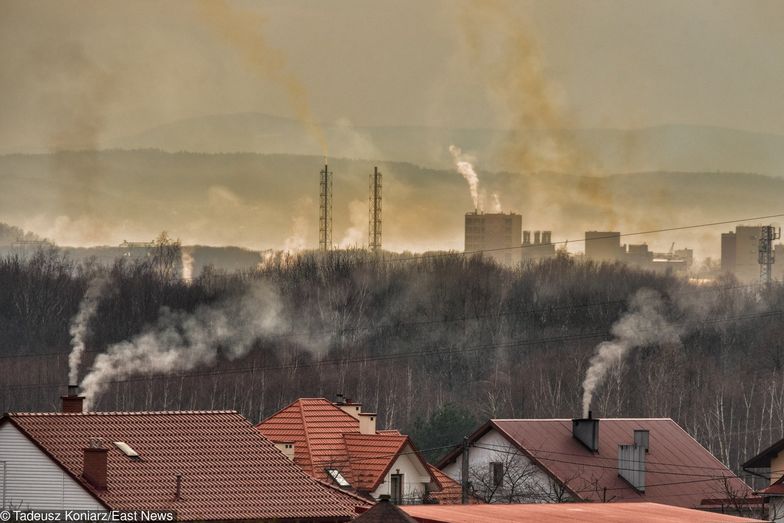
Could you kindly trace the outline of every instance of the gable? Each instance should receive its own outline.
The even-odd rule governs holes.
[[[0,423],[0,475],[5,462],[5,497],[7,505],[40,510],[105,510],[105,506],[77,481],[17,428],[11,422]]]

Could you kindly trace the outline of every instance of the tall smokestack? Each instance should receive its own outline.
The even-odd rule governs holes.
[[[61,396],[62,406],[62,413],[83,413],[83,404],[85,397],[78,394],[78,385],[68,385],[68,396]]]
[[[325,163],[323,171],[320,172],[320,190],[319,245],[320,251],[329,251],[332,247],[332,172],[330,172],[326,163]]]

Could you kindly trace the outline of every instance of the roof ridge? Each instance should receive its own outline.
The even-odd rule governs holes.
[[[310,441],[308,428],[306,419],[305,406],[302,402],[302,398],[298,398],[294,403],[298,404],[300,413],[300,417],[302,425],[307,453],[309,459],[308,459],[312,473],[315,474],[315,469],[313,456]]]
[[[139,416],[162,415],[192,415],[196,414],[201,415],[236,414],[241,414],[235,410],[173,410],[171,411],[102,411],[80,412],[9,412],[5,415],[17,417],[48,417],[71,416],[75,417],[98,416]]]

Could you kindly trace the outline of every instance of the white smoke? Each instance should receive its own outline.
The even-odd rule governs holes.
[[[454,145],[450,145],[449,150],[453,158],[456,167],[458,171],[468,183],[471,196],[475,209],[480,211],[479,192],[479,179],[471,162],[471,158],[464,154],[460,148]]]
[[[194,263],[194,259],[190,248],[186,248],[182,247],[181,250],[182,278],[184,281],[189,282],[192,280],[193,276]]]
[[[680,337],[678,332],[663,316],[664,304],[659,293],[650,289],[640,289],[635,293],[630,302],[628,311],[614,323],[611,329],[614,339],[600,343],[597,347],[583,382],[583,397],[582,406],[584,419],[588,416],[593,395],[597,387],[603,380],[609,368],[621,362],[628,352],[637,347],[667,344],[680,344]]]
[[[350,226],[345,232],[343,237],[338,244],[340,248],[346,249],[361,246],[366,238],[369,224],[367,203],[360,200],[352,200],[349,205]]]
[[[497,192],[493,192],[492,194],[493,206],[493,212],[497,213],[501,213],[502,211],[502,207],[499,194]]]
[[[98,277],[91,280],[88,285],[87,289],[81,302],[77,313],[72,320],[70,325],[69,332],[71,336],[71,344],[72,348],[69,357],[69,384],[76,384],[78,381],[78,374],[81,361],[85,348],[85,339],[87,335],[90,320],[93,318],[97,310],[100,298],[108,284],[108,278]]]
[[[157,323],[131,339],[114,344],[96,358],[90,371],[81,383],[81,389],[85,397],[85,408],[89,409],[112,381],[126,379],[134,375],[154,373],[166,373],[188,371],[198,366],[213,364],[220,354],[229,359],[236,359],[248,353],[256,340],[261,337],[283,333],[289,323],[281,318],[281,301],[277,292],[266,285],[256,283],[245,294],[212,306],[201,306],[192,313],[163,309]]]

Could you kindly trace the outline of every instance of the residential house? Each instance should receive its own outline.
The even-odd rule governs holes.
[[[746,462],[742,466],[744,470],[748,470],[758,476],[768,478],[769,484],[758,492],[768,505],[768,519],[777,522],[784,521],[784,439],[781,439]]]
[[[64,413],[9,413],[0,418],[0,460],[4,508],[22,509],[173,510],[180,521],[210,520],[277,521],[347,521],[356,515],[356,507],[368,507],[366,501],[314,480],[291,462],[241,415],[233,411],[142,412],[82,412],[80,397],[64,397]]]
[[[547,503],[567,501],[648,502],[699,509],[721,509],[729,498],[744,499],[744,504],[761,501],[751,497],[751,489],[671,419],[595,419],[590,417],[585,419],[492,419],[469,436],[468,457],[469,482],[477,497],[491,503]],[[462,477],[463,446],[457,446],[438,463],[438,467],[450,477],[459,481]]]
[[[395,430],[376,430],[376,413],[362,412],[361,404],[340,399],[336,404],[324,398],[300,398],[257,425],[259,432],[276,445],[308,474],[317,479],[331,482],[344,489],[377,500],[383,495],[390,496],[392,503],[460,502],[461,486],[430,466],[422,457],[408,437]]]

